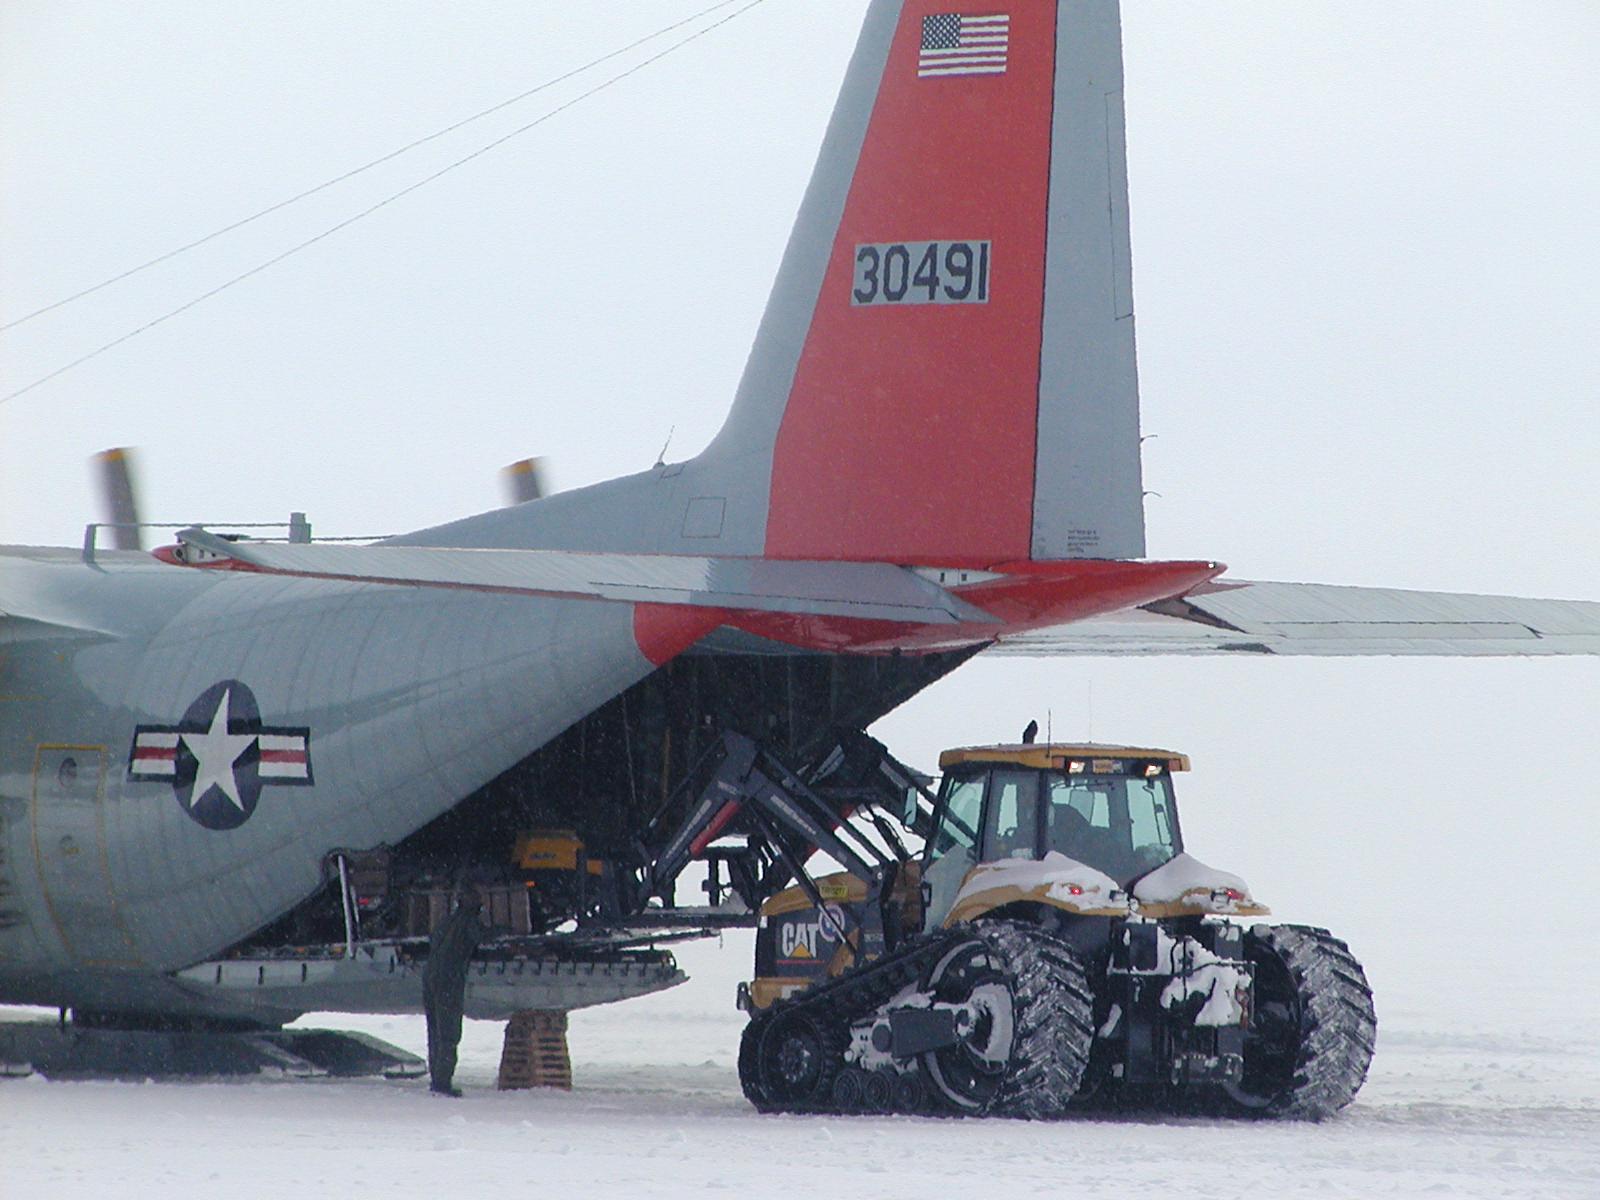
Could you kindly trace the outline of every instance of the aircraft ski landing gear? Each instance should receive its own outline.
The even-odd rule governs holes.
[[[74,1022],[64,1025],[51,1021],[0,1022],[0,1076],[38,1073],[48,1079],[153,1078],[203,1078],[247,1076],[290,1078],[382,1076],[393,1079],[417,1078],[426,1072],[426,1064],[412,1053],[363,1033],[317,1029],[223,1030],[197,1022],[186,1028],[153,1024],[145,1029],[118,1018],[74,1013]]]
[[[741,1042],[740,1077],[747,1097],[762,1111],[934,1113],[1049,1118],[1064,1115],[1083,1074],[1093,1037],[1092,1002],[1081,965],[1066,944],[1039,928],[992,921],[916,940],[864,966],[817,985],[754,1016]]]

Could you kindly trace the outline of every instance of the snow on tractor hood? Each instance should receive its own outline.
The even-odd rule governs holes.
[[[1132,892],[1140,915],[1155,918],[1202,913],[1245,916],[1266,915],[1270,910],[1254,900],[1245,881],[1238,876],[1212,868],[1187,853],[1180,853],[1167,862],[1144,876],[1133,885]]]
[[[1039,860],[1028,858],[1005,859],[980,865],[968,872],[943,923],[947,925],[979,916],[1008,904],[1020,902],[1043,903],[1081,915],[1126,916],[1129,912],[1128,895],[1113,878],[1096,869],[1053,850]]]

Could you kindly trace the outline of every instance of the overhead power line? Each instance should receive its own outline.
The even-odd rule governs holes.
[[[742,7],[680,40],[529,122],[505,134],[410,185],[158,317],[116,338],[15,390],[0,397],[0,405],[8,403],[94,358],[191,309],[211,298],[293,256],[543,123],[711,32],[760,4],[765,0],[749,0]],[[700,14],[704,16],[734,0],[725,0]]]
[[[159,265],[357,176],[581,74],[682,27],[738,2],[734,0],[720,0],[706,8],[490,107],[413,141],[368,162],[233,222],[201,237],[0,325],[2,333]]]

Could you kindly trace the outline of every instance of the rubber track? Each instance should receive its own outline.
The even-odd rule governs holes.
[[[948,931],[911,939],[893,952],[834,978],[820,982],[791,997],[777,1001],[751,1019],[741,1039],[739,1069],[741,1084],[747,1098],[762,1112],[837,1112],[831,1101],[832,1079],[845,1064],[841,1057],[829,1062],[807,1102],[784,1104],[774,1101],[761,1086],[758,1059],[760,1040],[773,1023],[788,1014],[803,1012],[828,1029],[848,1031],[852,1022],[871,1013],[921,976],[947,949],[972,937],[968,931]]]
[[[1270,1115],[1320,1121],[1349,1104],[1365,1080],[1376,1042],[1376,1018],[1370,989],[1361,966],[1345,943],[1324,929],[1296,925],[1260,926],[1250,930],[1250,936],[1276,954],[1287,967],[1301,1000],[1300,1047],[1290,1087],[1269,1106]]]
[[[1017,1015],[1010,1071],[988,1110],[988,1114],[1033,1119],[1057,1119],[1066,1116],[1086,1068],[1094,1038],[1093,999],[1083,965],[1066,944],[1037,928],[1001,922],[982,922],[973,931],[995,951],[1013,978]]]
[[[1082,967],[1069,947],[1041,929],[993,921],[915,938],[889,955],[775,1003],[751,1019],[740,1042],[739,1073],[745,1095],[759,1111],[839,1112],[831,1101],[832,1079],[845,1064],[840,1056],[831,1061],[804,1103],[776,1103],[761,1085],[758,1064],[760,1041],[771,1024],[788,1014],[801,1012],[836,1034],[831,1040],[847,1039],[851,1024],[875,1011],[909,984],[917,982],[950,948],[975,939],[985,942],[1013,976],[1017,1006],[1017,1033],[1010,1074],[984,1114],[1048,1120],[1065,1115],[1086,1063],[1093,1037],[1092,1000]],[[929,1088],[929,1097],[940,1113],[953,1115],[960,1111]]]

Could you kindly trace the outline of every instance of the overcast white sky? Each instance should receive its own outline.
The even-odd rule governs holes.
[[[1588,476],[1599,437],[1600,299],[1600,9],[1586,0],[1276,3],[1127,0],[1125,14],[1136,279],[1153,556],[1217,556],[1247,575],[1600,596],[1600,568],[1583,549],[1599,515]],[[94,510],[84,459],[105,445],[138,445],[151,519],[271,520],[304,508],[325,533],[398,532],[497,504],[500,466],[525,454],[548,454],[559,487],[591,482],[648,465],[673,428],[673,458],[698,450],[724,415],[857,28],[864,0],[768,0],[729,25],[319,245],[0,408],[0,541],[74,543]],[[706,5],[710,0],[618,0],[583,7],[549,2],[8,0],[1,27],[0,315],[18,316],[494,103]],[[302,240],[576,93],[577,80],[162,268],[0,336],[0,388],[8,392]]]
[[[1600,487],[1593,469],[1600,429],[1600,7],[1589,0],[1124,0],[1134,252],[1152,557],[1217,557],[1249,577],[1600,598]],[[0,408],[0,541],[75,543],[94,511],[84,459],[107,445],[137,445],[150,519],[275,520],[302,508],[323,534],[385,533],[427,525],[499,503],[499,467],[541,453],[563,489],[646,467],[674,429],[670,458],[688,457],[711,436],[726,410],[863,11],[863,0],[768,0],[727,26],[350,229]],[[1485,957],[1515,953],[1517,920],[1564,920],[1593,943],[1570,898],[1595,886],[1600,662],[1003,662],[970,666],[883,725],[898,750],[925,764],[941,744],[1008,737],[1048,706],[1059,734],[1094,734],[1170,744],[1196,756],[1186,826],[1200,856],[1241,872],[1296,915],[1334,924],[1398,967],[1427,951],[1429,920],[1467,911],[1501,930]],[[704,0],[451,0],[7,0],[0,15],[0,315],[9,320],[501,100],[703,6]],[[283,250],[582,90],[572,83],[167,266],[0,336],[0,388],[8,392]]]

